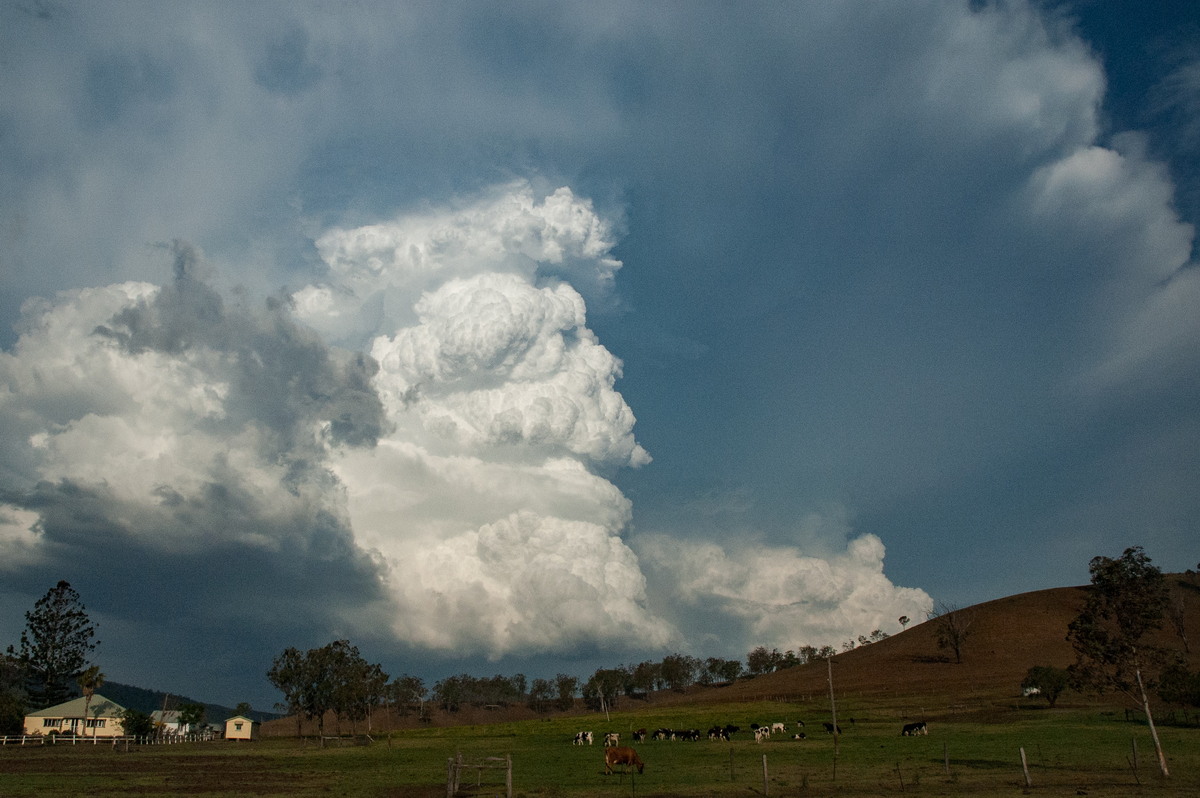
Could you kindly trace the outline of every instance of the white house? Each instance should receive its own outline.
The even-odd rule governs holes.
[[[78,736],[104,738],[122,736],[124,732],[121,716],[126,709],[96,692],[88,703],[86,697],[79,697],[61,704],[26,714],[24,722],[24,733],[30,735],[73,734]]]
[[[156,733],[166,735],[183,735],[191,731],[187,724],[183,723],[178,710],[157,710],[150,713]]]
[[[249,718],[242,715],[239,715],[228,718],[225,722],[225,738],[232,740],[254,740],[258,738],[259,730],[259,723]]]

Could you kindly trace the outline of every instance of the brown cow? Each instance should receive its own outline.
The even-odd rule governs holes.
[[[611,774],[613,766],[618,765],[636,766],[639,774],[643,772],[644,765],[633,748],[616,746],[618,747],[609,747],[605,749],[605,775]]]

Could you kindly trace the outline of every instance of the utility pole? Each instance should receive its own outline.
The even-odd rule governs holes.
[[[837,754],[839,745],[839,730],[837,722],[836,704],[832,676],[832,670],[833,658],[828,656],[827,660],[828,680],[830,696],[833,730],[835,749],[835,758]]]

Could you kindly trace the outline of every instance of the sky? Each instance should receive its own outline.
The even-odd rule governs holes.
[[[1200,497],[1200,279],[1193,238],[1200,215],[1200,16],[1177,2],[414,3],[2,1],[0,29],[0,641],[16,643],[31,605],[61,578],[77,588],[102,641],[94,658],[111,680],[266,710],[281,698],[264,676],[276,654],[347,638],[392,675],[578,674],[677,653],[743,659],[751,648],[835,644],[933,610],[1087,581],[1089,559],[1139,545],[1166,571],[1196,568]]]

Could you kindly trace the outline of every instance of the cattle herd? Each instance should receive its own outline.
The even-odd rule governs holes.
[[[659,728],[649,734],[651,740],[661,741],[668,740],[697,741],[706,735],[709,740],[728,741],[742,728],[732,724],[710,727],[705,735],[698,729],[683,729]],[[602,738],[605,749],[605,774],[611,774],[613,766],[622,765],[637,767],[638,773],[643,773],[644,765],[633,748],[620,746],[620,733],[607,731]],[[750,723],[749,729],[756,743],[760,743],[774,735],[787,735],[788,725],[780,721],[768,724]],[[925,721],[903,723],[901,736],[928,735],[928,727]],[[573,738],[573,745],[593,745],[595,738],[593,731],[578,731]],[[795,732],[789,737],[793,740],[807,740],[804,720],[798,720],[795,725]],[[842,728],[830,722],[823,722],[822,727],[827,734],[842,734]],[[632,732],[633,742],[643,742],[647,739],[648,733],[645,727]]]

